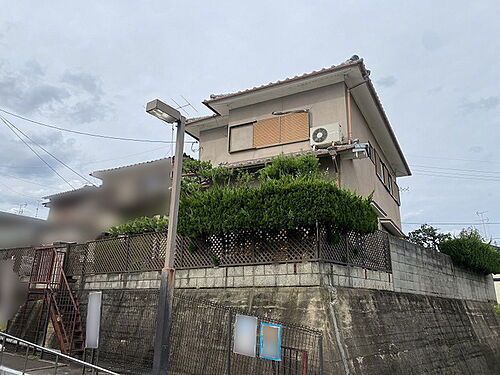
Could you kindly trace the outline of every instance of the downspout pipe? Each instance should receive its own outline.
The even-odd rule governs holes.
[[[348,132],[348,144],[352,144],[352,120],[351,99],[351,91],[359,86],[368,82],[370,78],[366,77],[365,76],[363,81],[351,87],[347,87],[347,112]]]

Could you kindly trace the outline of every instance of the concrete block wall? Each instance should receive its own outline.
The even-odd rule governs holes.
[[[77,277],[77,284],[76,289],[91,290],[122,289],[159,289],[160,285],[160,271],[150,271],[148,272],[118,273],[104,274],[91,275],[84,278],[80,277]]]
[[[455,266],[448,255],[439,252],[431,249],[426,249],[395,237],[390,236],[391,254],[394,292],[403,292],[469,300],[488,301],[495,301],[496,299],[492,275],[483,275]]]
[[[392,279],[390,273],[362,269],[358,267],[348,267],[341,265],[312,262],[291,263],[264,265],[243,266],[176,270],[175,287],[179,289],[232,288],[290,287],[329,286],[341,286],[371,289],[392,290]],[[138,289],[159,288],[160,271],[131,273],[91,275],[79,280],[80,288],[90,290],[121,289]]]
[[[316,262],[291,263],[177,270],[175,284],[176,289],[245,288],[330,286],[335,287],[347,287],[382,290],[478,301],[496,301],[493,279],[491,275],[482,275],[455,266],[449,256],[430,249],[425,249],[390,235],[392,274],[384,272],[335,264]],[[160,282],[160,271],[94,275],[85,277],[84,284],[80,285],[81,289],[97,290],[112,289],[158,289]]]

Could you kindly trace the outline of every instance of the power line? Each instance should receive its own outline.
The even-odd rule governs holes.
[[[406,154],[407,156],[411,156],[421,158],[433,159],[442,160],[462,161],[471,162],[478,162],[487,163],[500,164],[500,161],[480,160],[469,159],[453,158],[440,157],[432,156],[417,155],[411,154]]]
[[[432,169],[447,170],[458,171],[467,172],[471,172],[489,174],[500,174],[500,171],[487,171],[471,169],[460,169],[456,168],[440,167],[433,166],[417,165],[410,165],[411,167],[422,168]]]
[[[38,198],[24,193],[22,193],[10,187],[1,181],[0,180],[0,184],[9,190],[17,195],[22,196],[35,200],[40,200],[39,196]]]
[[[413,225],[421,225],[425,224],[434,225],[479,225],[482,223],[478,222],[402,222],[402,224]],[[488,222],[485,224],[490,225],[488,224],[495,225],[500,225],[500,222]]]
[[[130,154],[115,158],[106,159],[102,160],[95,161],[84,164],[85,165],[95,164],[97,163],[110,161],[124,159],[130,157],[144,154],[156,151],[170,147],[171,146],[162,146],[160,147],[141,152],[137,153]]]
[[[28,180],[23,179],[18,177],[3,173],[2,174],[2,175],[8,177],[22,181],[28,183],[40,186],[45,188],[49,187],[55,189],[57,188],[53,187],[52,187],[42,184]]]
[[[171,144],[176,142],[172,140],[167,141],[161,140],[142,139],[123,137],[115,136],[111,136],[93,133],[83,132],[52,125],[34,120],[28,118],[8,111],[0,108],[1,113],[2,112],[37,125],[57,130],[65,132],[93,137],[100,138],[116,140],[137,142],[150,143],[158,143]],[[184,143],[198,143],[195,141],[188,141]]]
[[[440,174],[436,172],[424,171],[416,171],[415,175],[418,176],[429,176],[433,177],[452,178],[465,180],[484,181],[498,182],[500,179],[494,178],[495,177],[489,178],[476,177],[472,175],[447,174]]]
[[[70,170],[85,181],[95,186],[95,184],[78,172],[58,158],[42,146],[36,142],[25,133],[18,128],[9,121],[7,119],[6,121],[19,132],[45,152],[61,164]]]
[[[19,136],[16,131],[12,128],[4,117],[0,116],[0,118],[9,129],[27,146],[41,161],[45,164],[55,173],[65,182],[73,189],[75,189],[73,185],[60,174],[44,159],[40,156],[38,152],[31,147],[23,138]]]

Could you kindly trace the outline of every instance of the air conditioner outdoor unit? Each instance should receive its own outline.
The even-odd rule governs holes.
[[[334,123],[310,128],[310,142],[313,148],[326,147],[338,142],[342,142],[341,123]]]

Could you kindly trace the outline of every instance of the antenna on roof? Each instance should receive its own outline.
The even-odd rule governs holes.
[[[190,116],[190,115],[184,108],[189,106],[189,104],[181,105],[178,103],[172,98],[170,99],[178,106],[174,109],[178,109],[182,111],[188,116]]]
[[[191,116],[185,108],[189,107],[193,109],[197,114],[198,112],[198,110],[182,95],[180,95],[182,99],[183,99],[185,103],[181,105],[177,101],[172,98],[170,99],[177,105],[176,109],[178,109],[184,112],[186,115]]]
[[[198,110],[185,98],[182,94],[181,96],[188,105],[197,113],[198,113]]]

